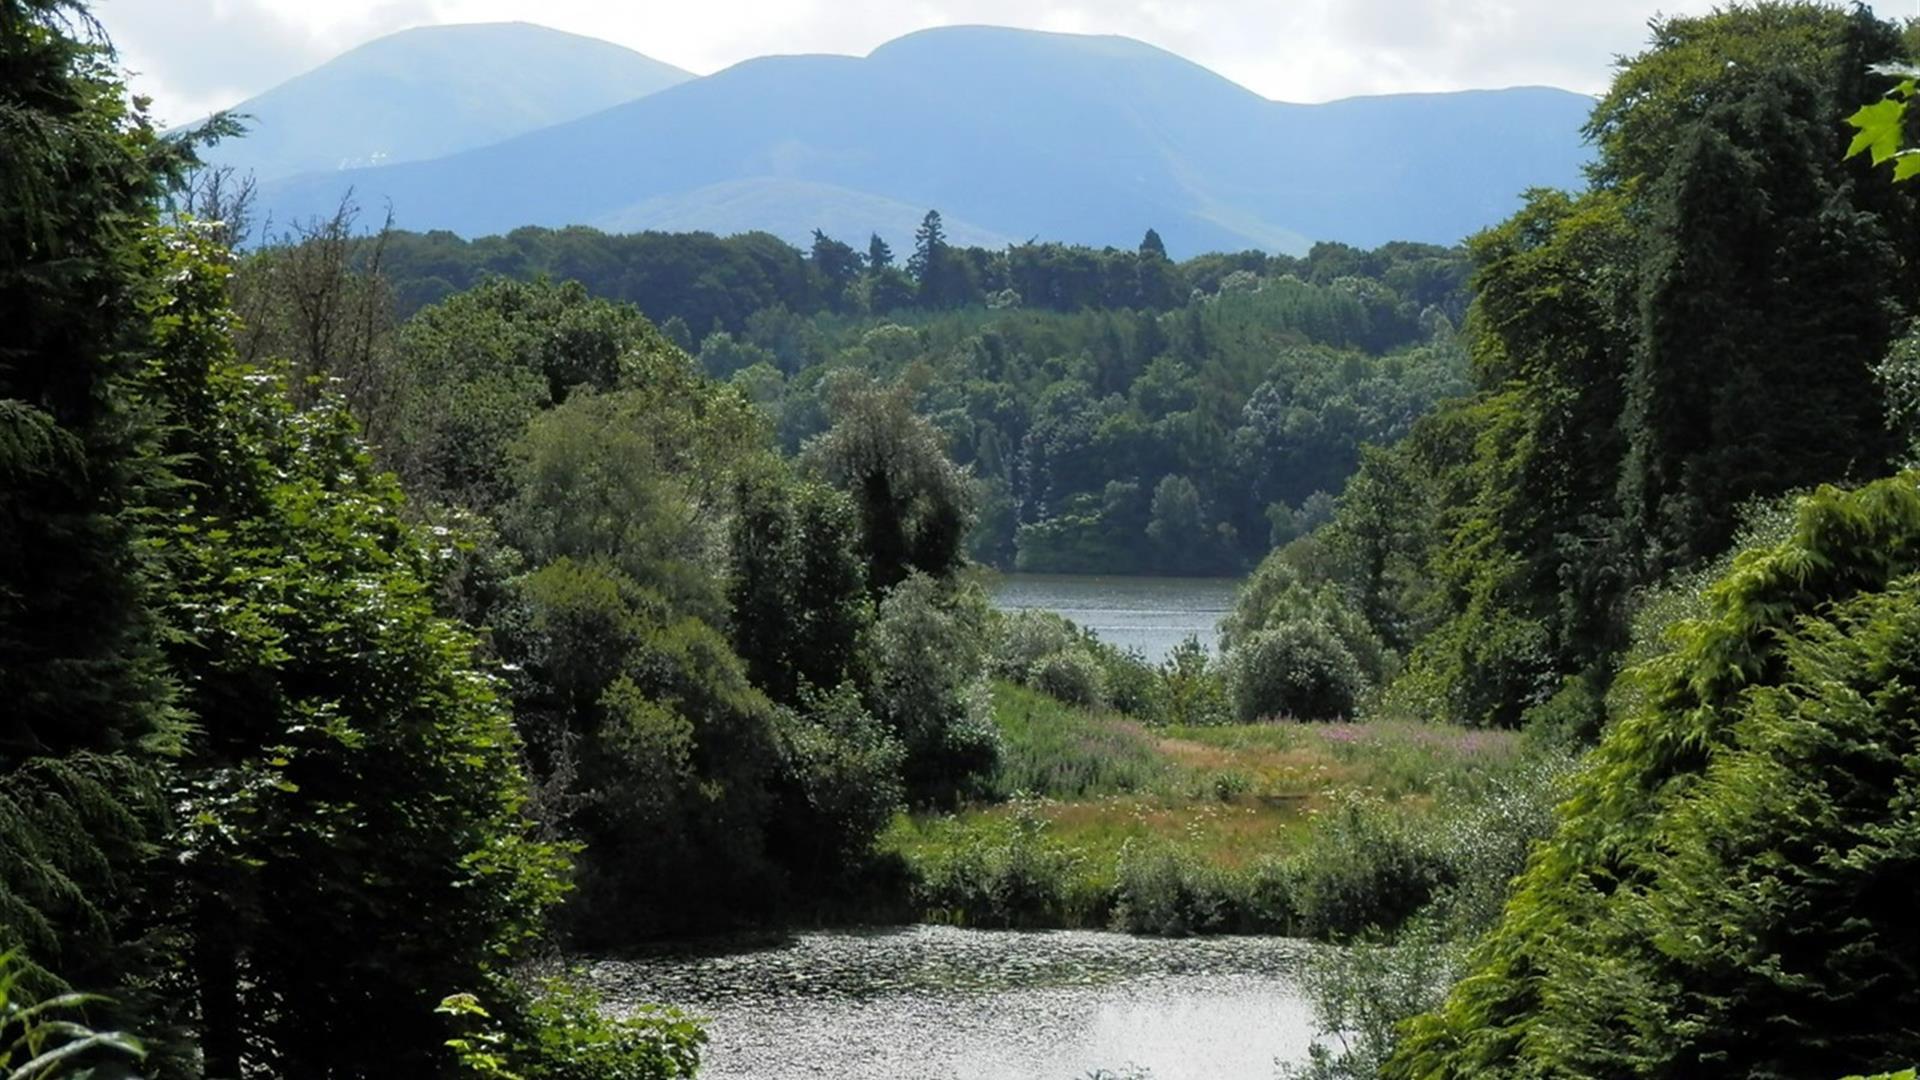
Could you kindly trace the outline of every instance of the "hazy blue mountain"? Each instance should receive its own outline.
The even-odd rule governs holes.
[[[370,204],[391,199],[400,226],[481,235],[528,224],[736,231],[751,225],[799,241],[817,226],[852,242],[876,227],[899,248],[918,209],[931,207],[975,233],[1130,246],[1152,225],[1177,257],[1215,248],[1298,250],[1318,238],[1370,245],[1393,239],[1451,242],[1508,214],[1528,186],[1578,186],[1588,150],[1578,133],[1592,100],[1573,93],[1541,88],[1352,99],[1313,107],[1272,102],[1178,56],[1133,40],[975,27],[923,31],[886,44],[866,57],[794,56],[761,58],[565,124],[437,160],[292,180],[266,193],[280,215],[323,213],[350,182]]]
[[[693,78],[690,73],[617,45],[526,23],[491,23],[411,28],[367,43],[234,107],[252,116],[247,137],[217,148],[214,161],[253,171],[263,182],[307,172],[438,158],[585,116]]]

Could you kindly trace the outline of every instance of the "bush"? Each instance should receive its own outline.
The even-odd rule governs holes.
[[[456,1034],[446,1045],[453,1050],[464,1075],[492,1080],[690,1080],[696,1075],[707,1036],[697,1022],[674,1010],[649,1008],[617,1021],[606,1016],[596,993],[566,976],[551,976],[528,984],[497,977],[491,989],[496,1008],[490,1012],[474,994],[455,994],[443,1000],[438,1011],[449,1018]]]
[[[1280,716],[1304,719],[1331,719],[1350,715],[1366,684],[1358,663],[1336,634],[1320,622],[1290,622],[1253,634],[1229,653],[1226,664],[1227,687],[1236,715],[1243,723]]]
[[[1229,714],[1221,665],[1213,660],[1208,650],[1195,637],[1189,637],[1173,649],[1159,671],[1165,723],[1176,726],[1206,726],[1228,723]]]
[[[1920,730],[1912,691],[1920,675],[1920,477],[1911,472],[1846,493],[1826,487],[1801,501],[1786,539],[1744,552],[1701,596],[1701,614],[1668,627],[1664,650],[1625,671],[1614,689],[1611,721],[1569,785],[1553,834],[1529,860],[1499,923],[1475,950],[1469,971],[1442,1007],[1414,1021],[1390,1065],[1395,1075],[1666,1075],[1815,1076],[1896,1068],[1919,1055],[1920,925],[1912,916],[1912,886],[1920,856],[1912,805],[1920,780]]]
[[[1356,942],[1341,948],[1316,950],[1303,972],[1302,987],[1313,1003],[1317,1031],[1304,1064],[1282,1064],[1280,1080],[1376,1080],[1397,1046],[1402,1023],[1439,1003],[1457,972],[1460,950],[1442,938],[1435,928],[1422,921],[1394,939]]]
[[[1122,852],[1114,891],[1113,926],[1131,933],[1176,936],[1218,931],[1229,921],[1233,907],[1226,873],[1196,857],[1164,845],[1139,846],[1130,842]]]
[[[984,684],[982,646],[990,611],[979,592],[916,573],[895,587],[883,599],[871,637],[871,662],[878,676],[869,701],[872,713],[886,724],[906,749],[904,773],[910,803],[923,806],[949,802],[982,791],[999,758],[998,740]]]
[[[1318,820],[1305,846],[1291,859],[1289,890],[1303,936],[1338,941],[1371,929],[1390,930],[1398,928],[1433,899],[1439,890],[1452,883],[1452,873],[1440,846],[1417,833],[1402,816],[1376,799],[1349,793]]]
[[[1030,672],[1030,686],[1066,703],[1086,707],[1099,707],[1105,699],[1104,673],[1098,663],[1086,650],[1075,648],[1050,654],[1036,663]]]
[[[777,727],[781,752],[782,809],[772,825],[772,843],[786,864],[813,878],[860,866],[876,838],[905,799],[900,776],[905,750],[889,731],[863,709],[856,690],[848,685],[831,694],[812,695],[803,714],[782,709]]]
[[[1111,708],[1148,724],[1166,723],[1168,716],[1167,692],[1159,672],[1135,650],[1122,651],[1108,647],[1094,653],[1103,670],[1106,701]]]
[[[1090,925],[1103,912],[1108,900],[1084,872],[1080,853],[1047,842],[1045,821],[1030,803],[1020,803],[1003,827],[965,837],[957,847],[926,860],[912,895],[926,919],[989,928],[1035,928]]]
[[[1057,613],[1035,610],[1021,610],[999,616],[993,648],[988,661],[989,672],[993,677],[1026,684],[1035,668],[1045,659],[1076,646],[1079,637],[1071,623]]]
[[[1291,896],[1290,871],[1285,861],[1269,857],[1242,868],[1223,867],[1168,843],[1129,843],[1122,849],[1112,889],[1112,928],[1130,933],[1169,936],[1209,933],[1294,933],[1297,920]]]

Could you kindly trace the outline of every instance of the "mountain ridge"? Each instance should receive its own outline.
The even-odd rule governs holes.
[[[310,172],[429,159],[478,147],[584,116],[694,78],[693,74],[607,41],[524,22],[448,24],[408,28],[368,41],[236,105],[228,112],[247,117],[248,138],[214,148],[209,162],[250,171],[265,182]]]
[[[1450,243],[1505,216],[1528,187],[1578,187],[1589,152],[1579,132],[1593,99],[1565,91],[1533,87],[1346,98],[1316,106],[1274,101],[1179,55],[1135,39],[973,26],[924,29],[882,44],[863,57],[815,53],[761,57],[563,122],[429,160],[279,180],[266,186],[266,201],[283,217],[325,213],[350,184],[363,200],[391,201],[402,226],[483,236],[523,225],[738,230],[749,225],[800,243],[824,219],[853,220],[862,204],[890,208],[871,228],[898,245],[911,236],[898,206],[936,208],[981,236],[1040,236],[1096,246],[1131,245],[1151,225],[1176,254],[1246,247],[1293,251],[1322,238],[1370,246],[1395,238]]]

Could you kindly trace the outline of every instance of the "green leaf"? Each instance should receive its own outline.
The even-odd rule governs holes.
[[[1895,157],[1894,178],[1896,182],[1904,181],[1916,175],[1920,175],[1920,150],[1903,150]]]
[[[39,1055],[9,1074],[8,1080],[26,1080],[54,1075],[54,1067],[68,1060],[97,1049],[110,1049],[140,1059],[145,1057],[145,1049],[138,1040],[124,1033],[111,1032],[94,1034],[68,1043]]]
[[[1871,161],[1877,165],[1900,153],[1906,104],[1902,101],[1888,99],[1860,108],[1846,121],[1858,130],[1845,155],[1850,158],[1864,151],[1871,151]]]

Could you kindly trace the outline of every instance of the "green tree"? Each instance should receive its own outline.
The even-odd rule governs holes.
[[[981,794],[999,760],[999,741],[983,679],[988,606],[977,590],[917,573],[899,583],[882,599],[872,637],[875,682],[869,694],[872,711],[904,746],[904,779],[907,796],[915,805],[950,805],[964,796]]]
[[[342,402],[324,397],[296,412],[281,372],[236,363],[228,336],[223,253],[184,233],[173,238],[155,275],[170,285],[148,387],[167,422],[165,450],[182,479],[161,503],[167,525],[151,541],[168,581],[160,610],[172,628],[166,652],[194,727],[180,766],[178,858],[186,907],[187,967],[207,1072],[234,1076],[251,1069],[348,1076],[397,1065],[427,1073],[446,1060],[435,1003],[446,994],[479,985],[527,945],[564,887],[564,854],[533,839],[511,719],[475,660],[473,638],[431,608],[435,554],[404,518],[400,491],[375,469]],[[420,909],[445,915],[422,926]]]
[[[973,518],[973,494],[968,476],[947,457],[942,436],[926,419],[915,414],[904,392],[869,386],[851,388],[834,403],[834,427],[808,445],[804,460],[822,477],[851,496],[858,510],[869,585],[877,594],[891,588],[916,571],[937,577],[949,575],[964,561],[964,540]]]
[[[890,245],[876,233],[872,233],[870,239],[866,263],[866,267],[869,274],[877,275],[893,266],[894,256]]]
[[[811,693],[828,692],[850,681],[860,682],[860,640],[873,620],[859,540],[859,524],[852,502],[844,493],[817,483],[780,479],[741,491],[730,529],[729,627],[734,648],[747,665],[754,682],[778,702],[795,706]]]
[[[153,418],[137,397],[154,288],[150,235],[159,198],[189,159],[182,144],[163,142],[119,81],[106,44],[75,36],[95,30],[81,5],[53,0],[0,0],[0,292],[0,654],[0,929],[0,954],[24,947],[22,987],[38,994],[73,987],[112,992],[120,1004],[99,1007],[95,1019],[127,1027],[149,1002],[139,1000],[160,959],[141,945],[155,928],[154,907],[141,902],[153,847],[166,823],[162,770],[155,754],[177,744],[178,728],[159,652],[140,505],[168,479],[152,451]]]
[[[1625,676],[1622,708],[1577,778],[1553,836],[1529,861],[1498,927],[1474,949],[1468,972],[1440,1008],[1415,1021],[1386,1072],[1394,1077],[1737,1075],[1791,1077],[1882,1071],[1920,1055],[1912,1025],[1920,951],[1903,884],[1920,862],[1908,808],[1920,733],[1907,689],[1920,628],[1920,499],[1911,473],[1846,492],[1825,487],[1798,503],[1786,539],[1744,552],[1704,592],[1697,616],[1649,629],[1661,647]]]
[[[814,229],[809,256],[810,264],[821,277],[827,293],[827,304],[832,310],[841,311],[847,310],[851,290],[860,275],[862,258],[851,246],[826,236],[820,229]]]

